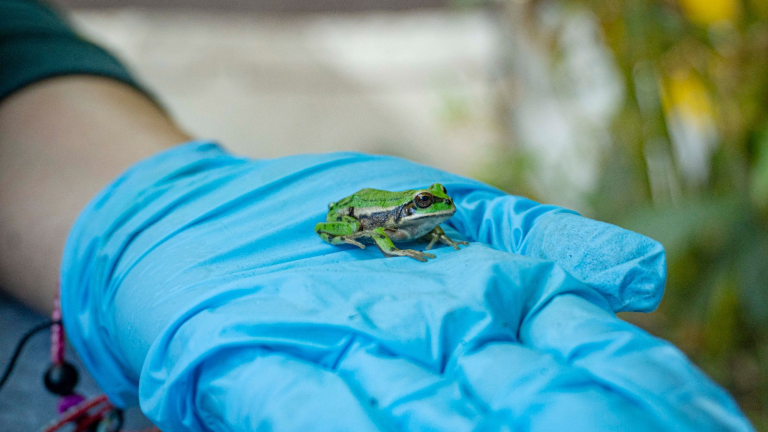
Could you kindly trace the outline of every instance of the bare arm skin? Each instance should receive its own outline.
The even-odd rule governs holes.
[[[117,81],[89,76],[70,76],[49,79],[23,89],[0,103],[0,289],[40,311],[49,311],[56,294],[63,246],[70,228],[80,211],[97,192],[133,163],[172,146],[190,139],[169,117],[141,93]]]

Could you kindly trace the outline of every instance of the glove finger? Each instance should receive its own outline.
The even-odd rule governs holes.
[[[534,349],[553,354],[562,362],[587,371],[597,382],[641,407],[650,416],[676,430],[752,430],[732,398],[700,371],[674,346],[616,318],[614,314],[578,296],[565,294],[553,298],[542,308],[527,316],[520,328],[520,339],[526,345]]]
[[[142,409],[161,426],[169,430],[224,430],[246,431],[268,426],[275,430],[429,430],[482,431],[507,430],[509,419],[500,419],[479,409],[473,399],[467,398],[457,382],[423,364],[396,355],[369,338],[350,329],[330,327],[326,324],[280,325],[262,325],[248,315],[233,314],[233,308],[224,306],[214,311],[207,310],[190,317],[151,348],[141,379]],[[285,408],[301,407],[296,413]],[[320,332],[326,333],[323,337],[311,337]],[[257,316],[262,311],[252,308]]]
[[[337,370],[351,391],[330,386],[325,394],[312,388],[306,392],[320,398],[346,400],[352,395],[358,398],[353,404],[371,410],[371,400],[380,414],[403,430],[498,430],[516,422],[513,417],[485,408],[485,403],[468,395],[450,372],[463,353],[488,341],[513,340],[524,310],[537,310],[560,292],[578,292],[605,301],[554,265],[502,252],[474,244],[458,254],[443,250],[438,260],[427,266],[409,261],[381,260],[347,262],[341,267],[325,263],[246,278],[226,275],[185,289],[161,289],[168,294],[146,301],[158,287],[132,283],[133,291],[119,292],[115,298],[119,310],[141,310],[152,318],[179,316],[162,330],[146,355],[141,377],[142,405],[151,418],[161,418],[169,412],[188,413],[197,411],[187,396],[193,389],[183,387],[194,380],[201,363],[211,365],[218,352],[233,346],[257,347],[313,365],[320,370]],[[259,381],[245,385],[235,371],[228,375],[222,367],[212,376],[230,396],[217,398],[264,399],[269,390]],[[229,403],[217,406],[218,417],[241,425],[245,409],[233,408],[230,414]],[[136,336],[136,332],[118,332],[117,339],[127,352]],[[207,394],[207,382],[199,379],[195,391]],[[490,377],[506,365],[499,363],[496,368],[480,371]],[[457,268],[467,271],[465,278],[451,278]],[[158,327],[153,324],[140,332],[158,332]],[[406,265],[421,271],[400,269]],[[271,421],[274,415],[267,413],[263,416]],[[253,362],[238,356],[240,362]],[[235,361],[231,369],[240,370]],[[179,275],[170,282],[179,283]]]
[[[202,364],[195,391],[194,410],[205,426],[204,430],[252,431],[257,430],[298,431],[396,431],[390,421],[360,399],[340,376],[315,364],[278,353],[256,348],[239,348],[231,350],[222,350]],[[188,430],[170,428],[166,430]]]
[[[214,430],[241,432],[257,430],[300,431],[310,430],[366,431],[393,430],[384,419],[376,417],[366,404],[361,404],[358,397],[337,374],[317,363],[266,348],[248,334],[248,317],[233,317],[223,313],[204,311],[178,321],[178,325],[151,347],[141,374],[139,389],[142,410],[163,430],[205,431]]]
[[[457,365],[457,374],[466,385],[467,392],[487,404],[487,409],[496,412],[498,416],[517,420],[518,429],[529,431],[584,431],[607,430],[617,431],[634,430],[661,430],[663,425],[656,419],[647,415],[637,404],[598,382],[587,371],[564,364],[551,355],[536,351],[518,344],[500,341],[487,343],[460,358]]]
[[[428,431],[440,430],[463,431],[481,430],[486,431],[510,430],[516,421],[488,410],[483,402],[467,394],[458,380],[451,374],[442,374],[406,358],[396,356],[372,341],[359,340],[352,345],[338,365],[338,373],[354,388],[358,389],[357,393],[367,395],[369,404],[388,416],[397,426],[397,430]]]
[[[128,311],[141,310],[147,318],[141,328],[116,325],[116,339],[125,352],[130,351],[138,334],[154,341],[145,355],[136,356],[135,365],[143,364],[140,380],[142,406],[152,419],[162,419],[172,413],[179,418],[169,425],[187,425],[183,416],[196,411],[196,404],[186,396],[191,393],[206,394],[207,381],[198,378],[196,387],[188,388],[204,365],[212,365],[219,352],[234,346],[256,347],[314,365],[319,370],[337,370],[357,398],[353,405],[370,408],[371,397],[390,421],[407,430],[491,430],[503,428],[513,420],[484,409],[462,390],[459,382],[444,373],[461,353],[485,340],[512,340],[523,309],[537,304],[524,298],[526,291],[544,299],[559,291],[564,273],[552,278],[541,277],[554,274],[552,264],[528,259],[476,245],[464,249],[465,255],[441,251],[441,260],[427,266],[409,261],[387,260],[356,261],[330,266],[326,263],[244,278],[225,275],[181,289],[161,288],[162,296],[152,295],[159,287],[143,284],[131,284],[132,290],[118,292],[115,298],[118,319]],[[220,389],[236,399],[265,399],[263,383],[246,384],[236,371],[228,375],[222,365],[210,379],[217,379]],[[326,393],[310,389],[307,393],[323,399],[349,400],[348,389],[338,390],[330,385]],[[219,417],[241,425],[244,409],[234,408],[230,415],[228,403],[215,407]],[[464,268],[472,278],[450,278],[456,268]],[[238,362],[253,362],[241,356],[231,364],[233,371],[239,370]],[[535,289],[523,290],[526,280],[538,281]],[[397,267],[417,265],[418,272]],[[169,284],[185,279],[178,275]]]
[[[651,312],[657,308],[663,295],[666,278],[666,258],[663,246],[650,238],[609,224],[566,213],[551,212],[540,217],[525,239],[520,249],[521,254],[556,262],[574,276],[604,296],[614,311],[634,311]]]

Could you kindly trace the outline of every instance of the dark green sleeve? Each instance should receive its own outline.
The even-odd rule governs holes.
[[[113,56],[100,47],[83,39],[75,33],[62,15],[47,5],[35,0],[0,0],[0,101],[19,89],[47,78],[65,75],[90,75],[108,77],[127,84],[146,94],[150,99],[155,100],[131,75],[127,69]]]

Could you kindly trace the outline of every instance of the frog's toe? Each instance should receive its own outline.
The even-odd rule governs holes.
[[[427,262],[428,260],[428,259],[420,255],[413,254],[409,253],[406,253],[402,255],[405,256],[407,256],[422,262]]]
[[[365,245],[355,240],[348,238],[344,237],[340,237],[341,240],[346,243],[354,245],[362,249],[365,249],[366,247]]]
[[[393,249],[395,250],[383,251],[385,256],[389,257],[404,256],[410,257],[419,261],[423,262],[427,262],[427,258],[436,258],[436,256],[432,254],[409,249],[403,249],[405,250],[397,249]]]
[[[465,241],[457,241],[452,245],[455,250],[460,250],[459,244],[460,245],[469,245],[469,243]]]
[[[405,255],[418,260],[422,262],[427,262],[427,258],[431,258],[433,259],[437,257],[434,254],[422,252],[414,250],[404,250],[405,254]]]

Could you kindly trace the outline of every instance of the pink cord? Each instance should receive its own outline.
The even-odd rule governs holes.
[[[59,296],[57,295],[54,304],[52,315],[52,320],[56,323],[51,326],[51,362],[54,364],[62,364],[64,360],[64,348],[65,348],[63,327],[61,323],[62,316]]]
[[[105,395],[99,396],[88,401],[82,396],[77,394],[61,397],[59,403],[59,409],[60,419],[46,428],[43,432],[54,432],[71,423],[75,424],[74,432],[84,431],[95,423],[101,420],[106,413],[114,408]],[[60,300],[60,289],[55,300],[51,319],[56,323],[51,326],[51,361],[55,364],[63,364],[65,354],[65,336],[63,327]],[[159,428],[153,427],[141,432],[160,432]],[[93,408],[97,412],[88,412]]]
[[[82,417],[87,416],[89,410],[99,405],[105,404],[109,404],[107,397],[102,395],[91,400],[82,402],[76,406],[72,407],[65,412],[60,419],[46,428],[43,432],[53,432],[58,430],[64,426]]]

